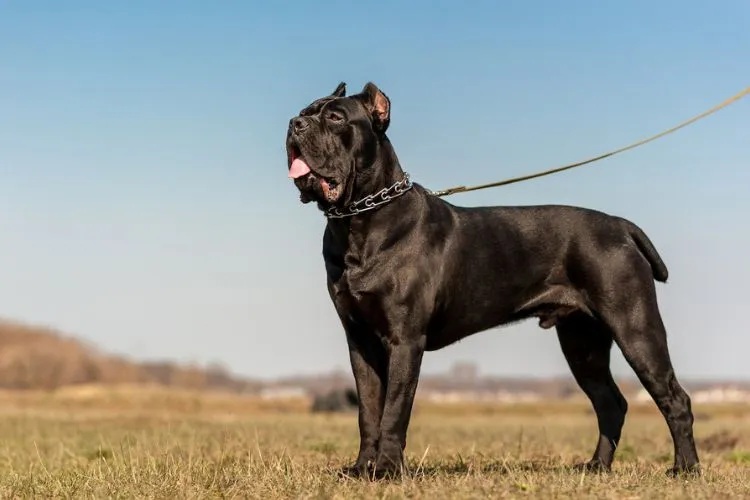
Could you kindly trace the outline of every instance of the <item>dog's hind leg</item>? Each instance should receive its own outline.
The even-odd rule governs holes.
[[[612,377],[610,369],[610,353],[613,342],[611,333],[605,324],[584,314],[579,313],[569,316],[556,326],[562,351],[577,383],[590,400],[597,417],[599,432],[599,439],[593,455],[589,462],[580,466],[589,470],[606,471],[610,470],[616,448],[619,442],[627,410],[627,403]]]
[[[603,313],[603,319],[612,330],[613,338],[644,387],[651,396],[665,419],[672,437],[674,446],[674,467],[667,472],[672,476],[685,472],[698,473],[700,469],[693,433],[694,418],[689,397],[677,380],[669,353],[666,333],[658,307],[656,294],[650,274],[647,285],[643,280],[641,286],[635,286],[639,280],[629,281],[633,289],[627,290],[623,289],[618,295],[621,301],[614,308]]]

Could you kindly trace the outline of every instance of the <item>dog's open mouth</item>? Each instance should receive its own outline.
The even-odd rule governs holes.
[[[298,187],[306,186],[311,186],[316,183],[319,183],[323,195],[326,201],[330,203],[336,202],[341,197],[342,187],[335,180],[326,178],[315,173],[310,167],[302,155],[298,147],[294,146],[291,150],[291,161],[289,169],[288,177],[294,180]]]

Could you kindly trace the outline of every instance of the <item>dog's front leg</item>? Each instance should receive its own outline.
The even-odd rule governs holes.
[[[357,459],[354,465],[345,469],[345,474],[351,476],[359,476],[367,474],[370,468],[374,465],[378,450],[381,418],[383,411],[387,373],[387,360],[385,348],[379,338],[370,332],[361,330],[351,325],[347,330],[347,338],[352,369],[358,393],[358,419],[360,435],[360,447]]]
[[[406,444],[406,436],[418,382],[425,345],[424,335],[414,339],[395,337],[385,344],[388,352],[388,378],[384,409],[380,425],[380,434],[378,454],[375,466],[375,472],[377,476],[396,475],[400,474],[404,466],[403,454]]]

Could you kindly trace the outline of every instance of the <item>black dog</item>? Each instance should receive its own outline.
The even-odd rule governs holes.
[[[628,406],[610,373],[610,351],[614,340],[667,421],[674,445],[675,462],[670,474],[701,471],[693,436],[693,418],[690,399],[678,382],[670,360],[665,329],[658,308],[654,281],[667,282],[668,270],[645,233],[630,221],[592,210],[563,206],[491,207],[470,208],[454,206],[438,198],[406,176],[385,133],[390,121],[390,100],[374,84],[368,83],[360,94],[346,97],[343,83],[329,96],[316,100],[290,121],[287,136],[288,168],[304,203],[315,201],[328,218],[322,244],[329,292],[345,330],[359,399],[360,448],[358,458],[348,473],[396,474],[401,471],[409,421],[424,352],[440,349],[472,334],[526,318],[537,317],[542,328],[554,328],[575,380],[591,401],[598,420],[599,438],[592,460],[579,466],[592,470],[610,470]]]

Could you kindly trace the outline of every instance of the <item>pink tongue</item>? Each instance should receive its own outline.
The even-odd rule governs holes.
[[[307,163],[301,158],[295,158],[292,162],[289,172],[288,177],[294,179],[301,177],[309,173],[311,170]]]

